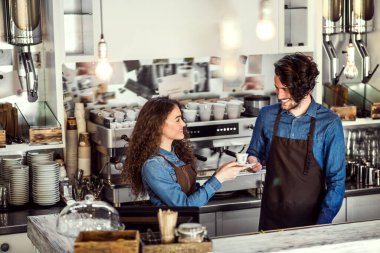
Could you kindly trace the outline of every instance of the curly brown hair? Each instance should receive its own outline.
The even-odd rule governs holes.
[[[174,110],[175,107],[182,108],[178,101],[165,97],[158,97],[149,100],[145,103],[140,112],[126,151],[126,158],[122,174],[123,181],[131,184],[133,192],[137,197],[147,193],[142,181],[142,177],[141,173],[142,167],[145,161],[159,152],[162,132],[165,121],[170,113]],[[185,126],[184,131],[185,138],[182,140],[173,140],[173,150],[176,154],[184,163],[189,164],[196,170],[195,160],[189,139],[189,135]]]
[[[316,79],[319,74],[319,72],[316,64],[311,56],[308,56],[301,53],[294,53],[296,54],[287,55],[282,58],[275,63],[274,62],[275,69],[275,73],[279,78],[282,84],[287,87],[295,102],[299,103],[304,97],[312,91],[316,83]]]

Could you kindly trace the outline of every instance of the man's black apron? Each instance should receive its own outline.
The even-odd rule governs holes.
[[[281,107],[278,112],[274,126],[269,158],[267,165],[263,196],[261,204],[261,209],[259,230],[269,230],[301,226],[313,225],[317,222],[325,192],[324,176],[322,171],[315,159],[313,153],[313,137],[315,126],[315,117],[311,118],[309,134],[307,140],[298,140],[285,138],[277,136],[278,128],[281,116]]]

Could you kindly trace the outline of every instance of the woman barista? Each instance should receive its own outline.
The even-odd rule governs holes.
[[[165,97],[158,97],[150,100],[144,105],[139,114],[127,151],[125,165],[122,175],[124,179],[131,183],[133,191],[137,196],[148,193],[152,204],[156,206],[166,205],[171,206],[204,206],[220,187],[222,182],[235,178],[241,170],[246,169],[235,162],[230,162],[222,165],[213,176],[208,179],[201,187],[196,182],[196,170],[195,159],[190,144],[180,108],[180,104],[176,101]]]

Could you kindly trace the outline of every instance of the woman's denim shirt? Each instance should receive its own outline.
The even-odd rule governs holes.
[[[144,164],[142,170],[142,180],[150,198],[151,203],[155,206],[167,205],[168,206],[194,206],[199,207],[205,205],[217,190],[221,188],[221,183],[213,176],[201,186],[197,183],[196,190],[192,195],[188,196],[181,190],[181,186],[177,182],[176,175],[174,169],[170,165],[163,157],[155,155],[148,159]],[[179,167],[186,164],[176,156],[174,152],[170,152],[160,148],[160,154],[164,155],[167,160]]]

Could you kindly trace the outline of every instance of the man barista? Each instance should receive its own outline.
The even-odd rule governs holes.
[[[331,223],[341,206],[345,189],[345,147],[342,124],[338,116],[330,110],[315,102],[311,94],[316,82],[319,72],[311,57],[298,53],[291,55],[285,56],[274,64],[275,68],[274,82],[277,96],[279,103],[262,108],[256,122],[250,145],[247,151],[249,155],[248,159],[249,163],[258,163],[252,169],[256,171],[261,168],[261,162],[266,163],[266,175],[262,200],[259,230],[268,230],[318,224]]]

